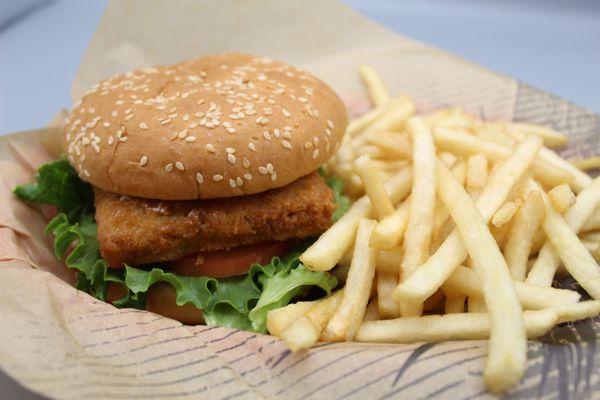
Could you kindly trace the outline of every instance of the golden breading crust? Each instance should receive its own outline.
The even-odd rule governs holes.
[[[258,194],[234,198],[185,201],[163,201],[129,197],[94,188],[98,237],[101,255],[112,267],[121,267],[123,263],[137,265],[165,261],[173,261],[195,252],[227,249],[241,245],[273,240],[282,241],[294,238],[302,238],[320,234],[330,226],[334,207],[332,191],[316,172],[297,180],[286,186]]]

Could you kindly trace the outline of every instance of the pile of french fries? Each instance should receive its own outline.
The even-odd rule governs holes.
[[[322,300],[292,304],[268,313],[268,329],[294,351],[310,347],[319,341],[348,341],[402,343],[490,338],[484,378],[489,389],[500,393],[520,381],[526,368],[526,339],[542,336],[557,324],[598,316],[600,309],[600,178],[593,179],[581,169],[558,156],[551,148],[564,145],[568,137],[551,129],[532,124],[482,121],[457,108],[443,109],[432,114],[416,115],[414,102],[406,96],[391,99],[385,85],[373,69],[363,65],[360,70],[375,108],[349,123],[346,137],[335,157],[326,166],[328,172],[342,177],[353,203],[351,209],[299,257],[303,263],[314,271],[333,271],[346,285]],[[593,300],[582,301],[577,291],[551,287],[557,275],[570,274]],[[589,167],[598,167],[597,157],[577,163]]]

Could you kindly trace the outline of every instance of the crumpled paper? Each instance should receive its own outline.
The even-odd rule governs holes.
[[[0,141],[0,367],[27,388],[53,398],[173,399],[178,398],[244,399],[265,398],[305,399],[430,398],[477,399],[495,398],[485,390],[482,379],[486,342],[480,341],[403,345],[346,343],[324,344],[292,355],[276,337],[216,327],[189,326],[143,311],[114,308],[72,288],[73,275],[53,257],[50,239],[42,234],[46,222],[39,211],[17,201],[10,192],[15,185],[28,181],[37,166],[59,154],[57,127],[9,135]],[[353,115],[370,107],[357,72],[358,64],[367,63],[379,71],[394,94],[406,93],[414,98],[420,111],[459,104],[482,118],[525,120],[552,126],[571,135],[571,144],[562,152],[569,157],[598,153],[599,115],[507,77],[500,76],[435,49],[392,33],[359,15],[336,1],[197,1],[111,1],[78,71],[72,90],[75,101],[97,80],[135,67],[172,62],[208,53],[236,51],[266,55],[306,68],[328,82],[343,97]],[[529,367],[523,381],[503,397],[510,398],[594,398],[600,395],[599,319],[554,329],[539,342],[529,343]]]

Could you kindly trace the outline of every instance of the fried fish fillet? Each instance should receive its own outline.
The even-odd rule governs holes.
[[[242,245],[274,240],[281,241],[318,235],[330,226],[335,208],[332,191],[316,172],[299,179],[284,187],[253,195],[231,198],[188,201],[165,201],[128,197],[94,188],[98,237],[101,255],[111,267],[120,268],[123,264],[136,265],[175,260],[200,251],[211,251],[227,249]]]

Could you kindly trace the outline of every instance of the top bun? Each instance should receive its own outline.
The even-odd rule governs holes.
[[[261,57],[232,53],[204,57],[168,66],[141,69],[97,83],[76,105],[67,120],[63,137],[63,148],[82,179],[105,190],[121,194],[155,199],[180,200],[219,198],[251,194],[283,186],[315,170],[332,156],[341,142],[347,123],[347,114],[344,104],[330,87],[309,73],[280,62]]]

